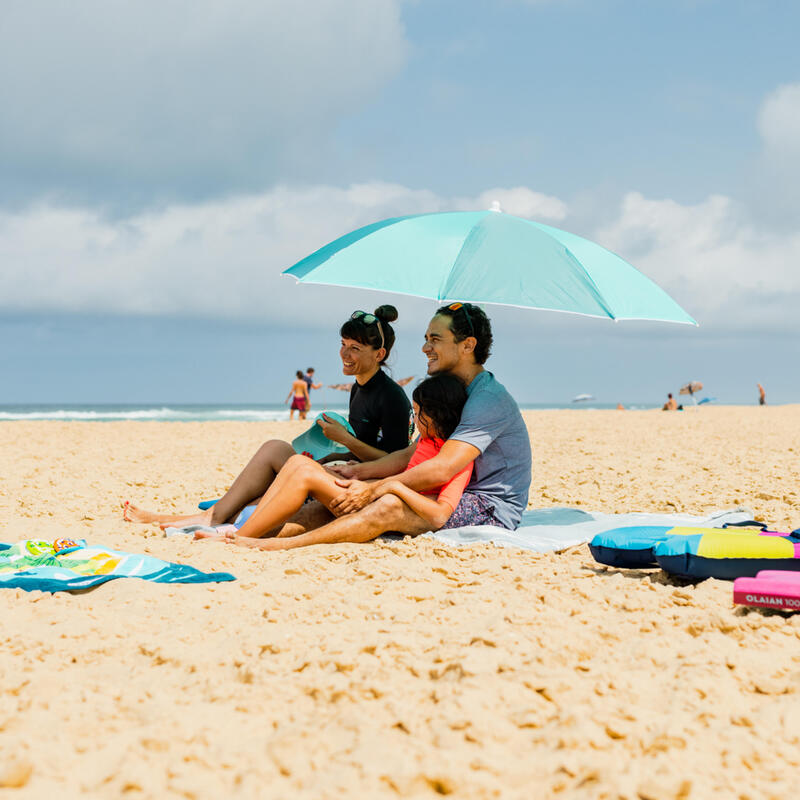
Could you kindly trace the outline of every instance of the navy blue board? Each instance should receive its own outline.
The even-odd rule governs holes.
[[[589,544],[590,550],[595,560],[604,565],[621,568],[645,568],[657,566],[654,550],[655,545],[665,540],[675,528],[671,526],[634,526],[613,529],[596,535]]]

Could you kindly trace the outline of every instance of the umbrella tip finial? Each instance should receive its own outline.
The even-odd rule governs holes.
[[[490,211],[498,213],[502,213],[502,208],[500,202],[496,200],[493,200],[491,206]]]

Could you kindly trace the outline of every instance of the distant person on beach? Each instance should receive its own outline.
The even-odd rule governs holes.
[[[308,367],[304,376],[303,377],[307,385],[309,397],[308,406],[309,411],[311,407],[310,394],[312,389],[318,389],[322,388],[323,384],[314,382],[314,377],[315,369],[312,367]]]
[[[295,409],[299,412],[299,420],[306,420],[307,407],[310,403],[308,387],[302,371],[298,370],[294,381],[285,402],[289,403],[289,398],[292,397],[292,403],[290,409],[290,419],[292,421]]]
[[[346,491],[336,477],[323,466],[303,455],[294,455],[287,461],[253,513],[238,531],[232,526],[222,526],[214,534],[198,532],[197,538],[240,537],[258,539],[287,522],[303,506],[310,495],[327,508]],[[413,391],[413,404],[416,426],[419,437],[406,471],[437,455],[458,426],[467,395],[463,381],[454,375],[441,373],[425,379]],[[440,486],[421,492],[414,491],[398,480],[385,480],[373,494],[374,500],[389,494],[395,495],[433,530],[464,524],[454,513],[473,472],[473,462],[469,462],[460,472]]]
[[[661,409],[666,411],[673,410],[678,410],[678,405],[672,394],[673,393],[668,393],[668,398],[666,402]]]
[[[340,328],[341,342],[340,353],[343,374],[356,378],[350,390],[349,421],[355,435],[334,420],[317,420],[326,437],[347,447],[349,454],[337,458],[350,458],[362,461],[377,459],[395,451],[407,449],[410,439],[411,405],[405,392],[382,370],[395,342],[395,334],[391,324],[398,316],[396,308],[385,304],[371,314],[361,311],[354,312]],[[185,515],[162,514],[144,510],[127,502],[123,506],[126,521],[180,526],[194,524],[217,525],[233,521],[244,508],[262,497],[282,467],[294,453],[292,446],[283,440],[270,440],[261,446],[222,498],[207,511]]]
[[[395,491],[397,482],[416,492],[431,491],[447,483],[473,463],[473,475],[448,523],[449,527],[486,524],[512,530],[518,526],[527,503],[531,474],[531,453],[529,435],[517,404],[503,386],[483,366],[489,356],[492,342],[491,322],[479,306],[455,302],[440,308],[428,325],[422,350],[428,358],[428,375],[451,374],[464,381],[468,397],[457,427],[435,455],[418,463],[412,462],[417,443],[374,461],[334,468],[342,478],[336,482],[343,491],[329,500],[329,508],[317,501],[307,502],[289,522],[267,533],[268,538],[255,539],[230,533],[196,533],[197,538],[225,539],[235,544],[269,550],[287,549],[322,543],[367,542],[388,531],[416,535],[431,529],[432,523]]]
[[[757,387],[759,392],[759,405],[762,406],[766,405],[766,396],[764,387],[759,383],[757,383]]]

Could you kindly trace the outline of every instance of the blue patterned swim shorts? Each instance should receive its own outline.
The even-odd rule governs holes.
[[[442,529],[448,529],[476,525],[492,525],[504,528],[507,527],[494,517],[495,506],[486,496],[472,493],[465,491],[452,515],[442,527]]]

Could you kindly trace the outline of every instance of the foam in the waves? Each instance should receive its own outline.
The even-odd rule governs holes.
[[[64,408],[8,406],[0,408],[0,421],[107,421],[159,421],[182,422],[221,421],[276,421],[289,419],[289,409],[285,406],[257,408],[195,407],[144,407],[132,408],[84,407]],[[326,410],[341,410],[332,408]]]

